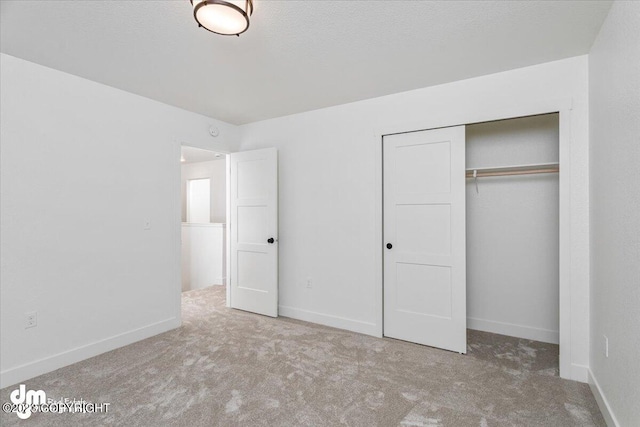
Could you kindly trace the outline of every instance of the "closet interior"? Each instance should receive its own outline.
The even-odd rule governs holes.
[[[483,331],[555,344],[559,341],[559,114],[547,114],[536,116],[466,125],[466,207],[467,329]]]

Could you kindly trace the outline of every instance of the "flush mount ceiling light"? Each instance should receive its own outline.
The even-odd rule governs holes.
[[[239,35],[247,30],[249,26],[249,18],[253,11],[253,0],[190,0],[193,7],[193,13],[198,25],[213,33],[223,35]]]

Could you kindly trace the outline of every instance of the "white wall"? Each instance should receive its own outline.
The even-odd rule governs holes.
[[[200,289],[214,285],[225,285],[225,259],[224,255],[225,241],[225,229],[224,224],[204,223],[197,224],[183,223],[182,228],[181,250],[182,254],[181,262],[182,284],[182,291]]]
[[[591,183],[591,370],[596,395],[601,394],[610,406],[602,411],[616,419],[621,426],[640,425],[640,7],[640,3],[615,1],[589,55]],[[609,358],[604,356],[604,335],[609,338]]]
[[[466,194],[467,246],[467,311],[469,328],[552,343],[559,343],[559,174],[528,175],[479,178],[477,182],[467,178]],[[559,162],[559,123],[557,114],[545,115],[471,125],[466,127],[466,168],[474,168]]]
[[[181,169],[182,216],[182,222],[187,222],[186,209],[186,199],[187,181],[192,179],[209,178],[211,193],[210,199],[211,207],[211,217],[210,222],[215,223],[226,223],[226,160],[222,158],[223,159],[204,162],[186,163],[182,164]]]
[[[237,127],[3,54],[0,58],[1,92],[1,270],[1,388],[11,384],[175,327],[180,324],[179,292],[180,226],[180,143],[221,151],[233,150],[237,142]],[[24,312],[38,311],[38,327],[24,329]],[[213,123],[220,128],[220,136],[215,140],[209,136],[208,129]],[[148,219],[152,229],[143,230]]]
[[[381,242],[377,241],[379,230],[378,146],[374,136],[381,127],[396,127],[428,121],[455,124],[486,120],[533,105],[543,105],[559,99],[567,99],[573,103],[570,126],[566,131],[571,133],[571,158],[567,170],[572,184],[570,225],[571,303],[572,340],[564,351],[570,353],[572,378],[586,380],[588,361],[588,258],[588,140],[587,57],[583,56],[467,80],[245,125],[241,127],[241,149],[246,150],[271,146],[279,148],[280,198],[280,294],[281,314],[376,335],[381,330],[377,267]],[[312,290],[306,287],[306,277],[314,278]]]

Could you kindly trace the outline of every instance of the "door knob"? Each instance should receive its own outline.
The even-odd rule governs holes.
[[[387,243],[386,245],[387,249],[392,249],[392,247],[393,247],[391,243]]]
[[[273,237],[269,237],[271,238],[268,238],[267,242],[270,244],[272,244],[276,241],[275,240]]]

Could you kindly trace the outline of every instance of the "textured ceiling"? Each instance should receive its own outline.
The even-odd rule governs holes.
[[[166,1],[0,1],[0,48],[2,52],[225,121],[240,124],[526,66],[587,53],[611,5],[610,1],[445,1],[257,1],[250,29],[240,37],[217,36],[196,27],[188,0]]]

